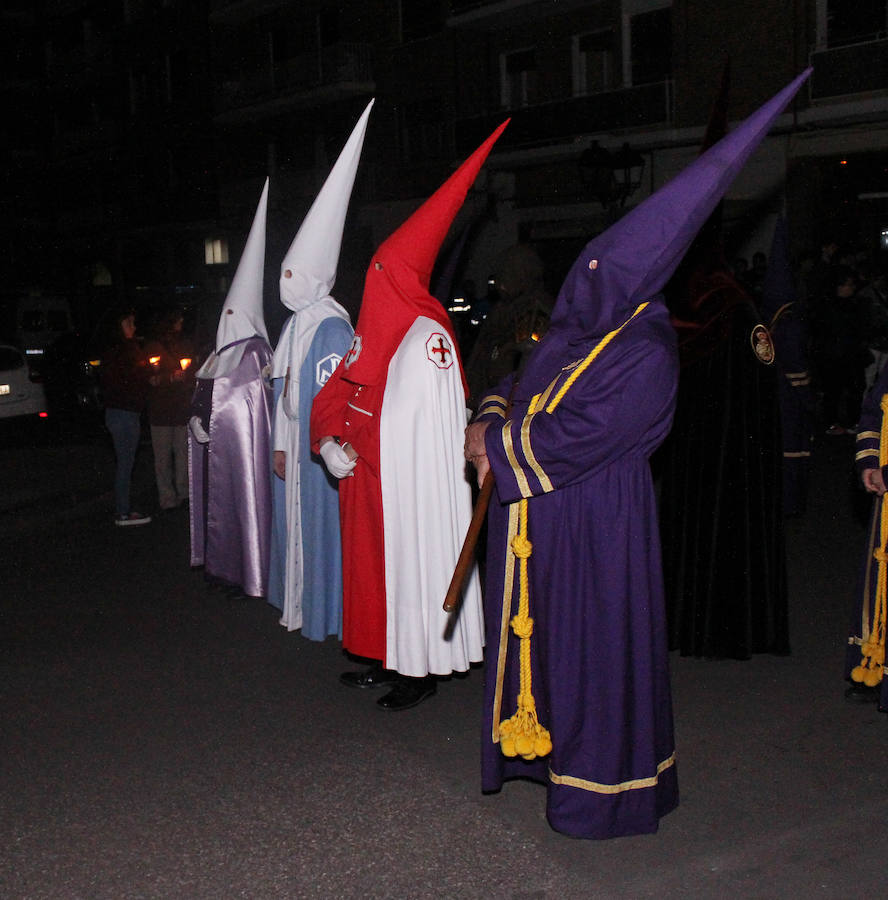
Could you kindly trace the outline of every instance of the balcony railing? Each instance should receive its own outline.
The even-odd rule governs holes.
[[[231,24],[252,19],[284,6],[289,5],[287,0],[210,0],[209,7],[210,22]]]
[[[811,52],[810,57],[814,69],[810,84],[810,95],[812,100],[816,100],[888,90],[888,37],[875,40]]]
[[[537,0],[451,0],[450,5],[450,9],[451,15],[456,16],[481,10],[509,6],[513,7],[518,6],[524,6]]]
[[[478,117],[462,119],[456,122],[456,150],[462,155],[474,148],[506,117],[511,116],[511,123],[497,143],[497,150],[527,148],[556,144],[571,140],[577,135],[595,132],[615,131],[669,124],[674,118],[671,80],[510,110],[504,110]]]
[[[221,113],[234,109],[302,95],[322,89],[339,87],[345,90],[352,86],[362,91],[372,80],[371,48],[369,44],[341,43],[324,48],[319,52],[300,56],[277,64],[266,70],[223,82],[220,94],[216,99],[216,110]]]
[[[464,25],[481,27],[496,26],[501,23],[509,22],[530,21],[557,13],[561,14],[589,5],[589,0],[512,0],[450,0],[450,11],[447,22],[451,27]]]

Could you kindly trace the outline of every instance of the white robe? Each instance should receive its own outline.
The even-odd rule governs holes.
[[[449,616],[441,608],[472,514],[471,488],[467,479],[463,448],[466,419],[465,395],[459,366],[450,337],[435,320],[421,316],[412,325],[389,363],[380,421],[380,473],[385,543],[386,629],[386,666],[410,677],[463,671],[482,659],[484,636],[479,578],[475,568],[466,582],[463,603],[452,639],[443,639]]]

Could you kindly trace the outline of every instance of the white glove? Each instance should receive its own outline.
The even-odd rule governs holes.
[[[342,448],[334,439],[324,444],[320,447],[320,454],[328,471],[336,478],[341,479],[350,475],[356,464],[356,460],[350,460],[345,452]]]
[[[204,429],[198,416],[192,416],[189,422],[189,426],[194,437],[199,443],[204,444],[209,442],[210,438],[206,431]]]

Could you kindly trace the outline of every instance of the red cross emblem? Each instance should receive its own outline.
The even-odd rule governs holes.
[[[441,333],[433,333],[426,342],[427,354],[428,359],[434,363],[439,369],[449,369],[453,364],[453,355],[452,346],[448,337]]]

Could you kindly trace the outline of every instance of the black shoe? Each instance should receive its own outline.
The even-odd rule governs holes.
[[[345,672],[340,675],[340,682],[348,686],[358,688],[373,688],[396,684],[400,680],[397,672],[383,668],[380,663],[376,663],[368,669],[362,672]]]
[[[861,703],[878,702],[880,698],[881,686],[869,687],[861,683],[853,682],[845,691],[844,695],[847,700]]]
[[[432,676],[427,676],[423,678],[415,678],[401,677],[391,691],[377,701],[377,705],[388,711],[398,711],[410,708],[415,706],[436,693],[436,682]]]

